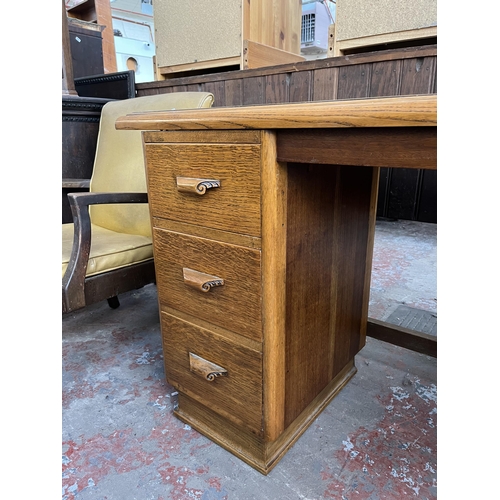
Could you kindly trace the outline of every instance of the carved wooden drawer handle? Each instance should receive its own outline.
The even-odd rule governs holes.
[[[222,278],[212,275],[204,273],[187,268],[183,268],[183,272],[184,282],[188,285],[197,289],[203,292],[209,292],[212,288],[224,285],[224,281]]]
[[[183,177],[177,177],[176,179],[178,191],[182,192],[193,193],[200,195],[204,195],[208,189],[219,188],[221,184],[220,180],[210,179],[193,178]]]
[[[228,375],[227,370],[220,366],[216,364],[206,360],[190,352],[189,353],[190,370],[198,375],[211,382],[215,380],[215,378]]]

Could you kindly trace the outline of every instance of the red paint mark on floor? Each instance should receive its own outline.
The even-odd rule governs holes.
[[[370,500],[376,492],[376,499],[399,500],[403,498],[417,498],[421,500],[437,499],[436,430],[436,387],[421,386],[417,378],[403,387],[391,387],[392,393],[380,400],[385,405],[386,415],[375,429],[360,428],[343,441],[344,448],[336,453],[336,459],[343,464],[340,471],[328,468],[322,471],[322,479],[328,482],[324,494],[324,499],[352,500]]]
[[[74,500],[77,493],[90,486],[97,485],[109,474],[114,475],[124,473],[143,468],[147,464],[155,468],[164,483],[172,488],[169,498],[179,500],[201,498],[205,490],[188,487],[187,482],[191,477],[198,477],[210,474],[209,467],[198,467],[195,471],[183,466],[175,466],[168,462],[170,455],[178,456],[181,452],[193,454],[200,447],[195,444],[199,434],[170,415],[165,421],[165,425],[153,428],[149,436],[139,437],[132,436],[132,429],[117,431],[110,436],[96,435],[80,444],[73,441],[62,443],[66,451],[63,457],[63,500]],[[221,489],[221,479],[217,477],[206,477],[207,488]],[[147,443],[156,443],[156,448],[149,450]]]

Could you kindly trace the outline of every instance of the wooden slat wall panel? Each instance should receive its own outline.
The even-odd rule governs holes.
[[[339,99],[362,98],[370,96],[370,83],[371,69],[372,65],[368,64],[362,64],[339,68],[339,72],[337,98]]]
[[[237,79],[235,80],[229,80],[225,81],[225,106],[231,107],[232,106],[238,106],[242,104],[243,98],[243,86],[242,79]],[[214,102],[214,106],[221,106],[221,103]]]
[[[312,85],[312,72],[308,71],[299,72],[290,74],[289,102],[300,102],[311,101],[312,95],[311,89]]]
[[[325,68],[323,69],[318,69],[314,71],[313,95],[312,101],[333,100],[337,99],[338,76],[339,70],[338,68]]]
[[[188,90],[186,85],[179,85],[172,87],[172,92],[186,92]]]
[[[261,104],[265,103],[265,77],[259,76],[260,77],[247,78],[243,80],[243,105],[250,105]]]
[[[403,61],[401,88],[400,95],[415,94],[431,94],[434,87],[434,80],[435,58],[425,57],[421,58],[408,59]]]
[[[214,102],[213,106],[222,106],[226,103],[225,86],[225,81],[215,81],[213,82],[208,82],[199,86],[202,87],[202,91],[211,92],[214,96]]]
[[[267,75],[266,79],[265,102],[269,104],[289,102],[289,74],[281,73],[283,74]]]
[[[395,61],[386,61],[373,63],[371,71],[370,97],[376,97],[400,95],[401,64],[401,61],[397,60]]]
[[[410,80],[416,79],[415,90],[419,88],[418,93],[435,93],[437,88],[435,75],[436,71],[437,45],[402,49],[397,49],[371,53],[322,59],[249,70],[229,71],[204,75],[178,77],[159,81],[141,83],[135,84],[139,96],[167,92],[174,86],[198,84],[201,88],[208,83],[222,82],[236,91],[232,94],[237,95],[237,81],[271,75],[290,75],[306,72],[311,74],[310,92],[314,90],[314,86],[328,85],[330,80],[334,88],[333,98],[328,94],[327,99],[340,98],[335,95],[336,88],[343,89],[344,95],[347,91],[348,79],[355,77],[359,84],[362,79],[362,73],[371,68],[372,73],[377,71],[379,63],[386,63],[395,62],[404,65],[407,75],[401,80],[406,93],[411,93]],[[336,81],[336,72],[342,73],[344,79]],[[321,91],[314,91],[314,99],[318,101]],[[226,100],[226,104],[218,103],[218,105],[232,105],[233,99]],[[423,86],[428,90],[422,91],[422,83],[427,79],[429,84]],[[372,85],[377,81],[375,76]],[[417,72],[417,62],[420,68]]]

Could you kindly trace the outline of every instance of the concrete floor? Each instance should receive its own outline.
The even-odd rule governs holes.
[[[189,500],[319,500],[323,499],[364,500],[415,498],[424,500],[437,498],[436,448],[437,444],[436,359],[369,338],[366,345],[356,357],[357,374],[313,423],[267,477],[262,475],[173,416],[176,393],[165,381],[155,285],[120,296],[121,306],[114,311],[102,303],[62,317],[62,428],[63,462],[62,496],[63,500]],[[436,225],[404,221],[379,221],[377,226],[369,316],[384,320],[402,303],[436,312]]]

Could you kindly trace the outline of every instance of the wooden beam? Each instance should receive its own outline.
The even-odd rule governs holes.
[[[117,67],[112,18],[111,9],[109,0],[95,0],[95,7],[97,18],[97,23],[102,26],[104,26],[102,33],[102,46],[104,73],[110,73],[117,72]]]
[[[437,338],[434,336],[408,329],[400,326],[394,325],[371,318],[368,318],[367,332],[367,336],[386,342],[420,353],[437,358]]]
[[[248,40],[244,40],[243,43],[242,69],[252,69],[257,68],[304,61],[306,59],[299,55],[259,43]]]
[[[327,129],[305,130],[294,129],[281,131],[278,138],[278,160],[311,163],[398,168],[437,169],[437,127],[382,127],[366,129],[357,128],[337,129],[334,136]]]

